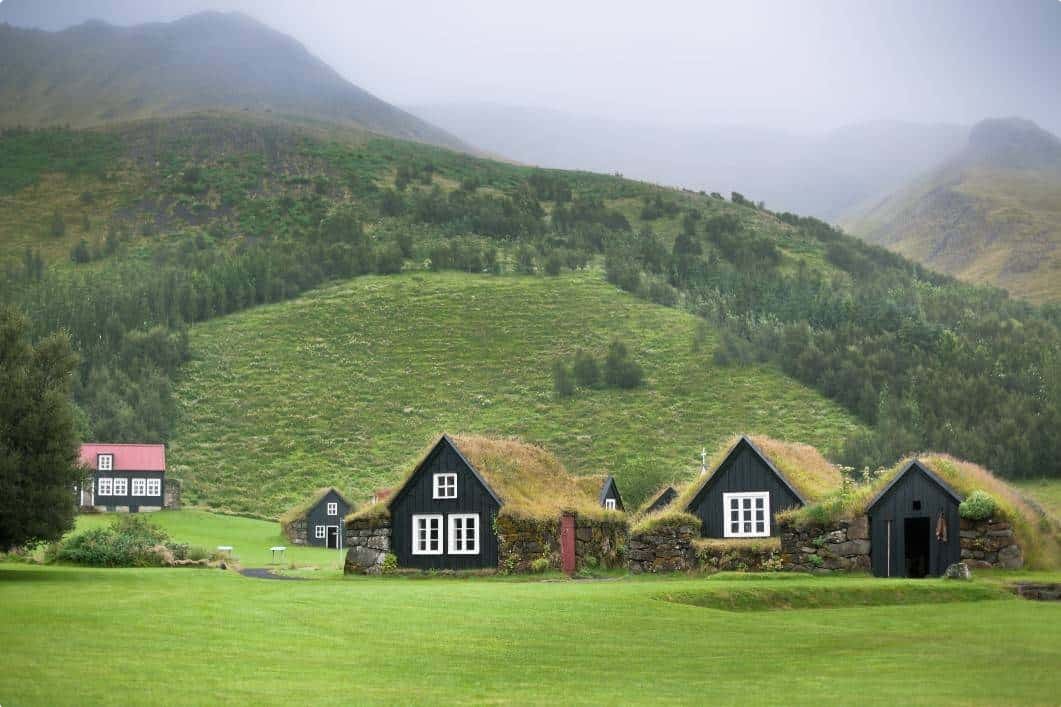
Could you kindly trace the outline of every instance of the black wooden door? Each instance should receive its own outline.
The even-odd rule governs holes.
[[[332,549],[337,549],[339,546],[339,531],[338,526],[328,526],[327,531],[327,548]]]

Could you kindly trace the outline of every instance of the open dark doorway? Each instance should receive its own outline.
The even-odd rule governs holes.
[[[339,546],[339,530],[338,526],[328,526],[327,531],[327,548],[332,549],[337,549]]]
[[[926,517],[916,517],[904,519],[905,577],[920,578],[926,577],[929,573],[930,543],[930,519]]]

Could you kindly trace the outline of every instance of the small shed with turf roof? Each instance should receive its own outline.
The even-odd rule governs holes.
[[[641,511],[644,514],[650,514],[667,508],[678,496],[678,491],[671,485],[666,485],[660,489],[649,497],[649,499],[644,505]]]
[[[716,457],[708,472],[686,489],[676,501],[682,509],[698,517],[701,522],[701,536],[709,538],[761,538],[779,535],[779,528],[774,518],[779,512],[803,506],[840,486],[841,480],[840,470],[830,463],[815,449],[808,445],[784,442],[766,437],[741,435],[728,443]]]
[[[620,492],[613,476],[608,475],[602,484],[599,499],[600,506],[608,510],[617,510],[621,511],[625,510]]]
[[[282,515],[280,520],[283,533],[293,544],[337,548],[342,546],[342,524],[345,517],[355,507],[336,487],[324,487],[317,490],[305,501],[294,507]]]

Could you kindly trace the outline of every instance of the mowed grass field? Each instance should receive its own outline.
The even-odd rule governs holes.
[[[218,570],[169,569],[111,570],[0,564],[0,640],[5,665],[0,674],[0,705],[187,704],[539,703],[793,704],[1057,704],[1061,688],[1061,606],[1013,598],[989,578],[967,583],[767,575],[589,580],[356,578],[282,582],[253,579]],[[751,592],[768,607],[800,605],[799,595],[825,597],[841,608],[753,610],[758,607],[737,602],[735,611],[717,608]],[[849,593],[862,602],[877,596],[884,605],[842,606]]]
[[[627,500],[638,501],[662,481],[683,480],[697,474],[702,446],[710,449],[735,432],[756,432],[830,448],[859,425],[840,407],[768,366],[718,367],[711,362],[717,335],[708,329],[695,346],[698,319],[687,313],[637,300],[606,283],[598,270],[553,278],[420,273],[356,279],[316,291],[294,301],[262,307],[195,326],[192,331],[193,361],[187,365],[178,392],[182,415],[168,454],[171,474],[183,478],[186,503],[273,517],[321,485],[335,485],[365,499],[377,487],[395,484],[432,439],[441,432],[517,436],[551,449],[574,473],[614,473]],[[583,348],[602,358],[613,338],[622,339],[645,370],[646,386],[635,390],[600,389],[579,391],[573,398],[558,400],[553,392],[552,363]]]

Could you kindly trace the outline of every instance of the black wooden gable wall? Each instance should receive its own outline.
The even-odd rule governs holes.
[[[399,566],[424,569],[470,569],[498,567],[498,541],[493,529],[493,521],[500,508],[500,503],[472,470],[447,438],[443,438],[429,454],[410,478],[396,494],[389,504],[392,522],[392,551],[397,557]],[[479,529],[480,551],[475,555],[451,555],[448,551],[448,516],[455,513],[475,513],[479,515]],[[442,534],[443,555],[412,555],[413,528],[412,517],[420,514],[439,514],[443,516]],[[457,499],[433,499],[433,474],[446,472],[457,473]]]
[[[688,511],[700,518],[702,537],[725,538],[723,526],[724,519],[723,494],[739,492],[770,492],[770,515],[774,516],[785,509],[801,506],[803,502],[755,449],[750,443],[742,439],[734,448],[705,485],[689,504]],[[771,535],[779,535],[778,525],[771,516],[770,523]]]
[[[959,502],[955,494],[918,463],[914,462],[872,502],[868,510],[871,544],[871,562],[874,574],[880,576],[907,577],[907,543],[926,542],[926,537],[916,538],[907,537],[907,519],[923,519],[919,525],[911,524],[911,531],[923,535],[926,531],[929,552],[928,575],[941,576],[948,566],[961,560]],[[937,537],[941,512],[944,520],[946,540]]]
[[[328,535],[326,529],[330,526],[341,526],[341,521],[351,510],[349,505],[335,490],[331,490],[315,505],[306,512],[307,532],[307,545],[326,547]],[[338,504],[338,515],[331,516],[327,515],[327,505],[330,501]],[[321,539],[316,538],[315,527],[320,524],[326,528],[325,538]]]
[[[608,476],[603,484],[599,502],[603,508],[607,499],[615,499],[616,510],[624,510],[623,502],[617,486],[613,477]]]

